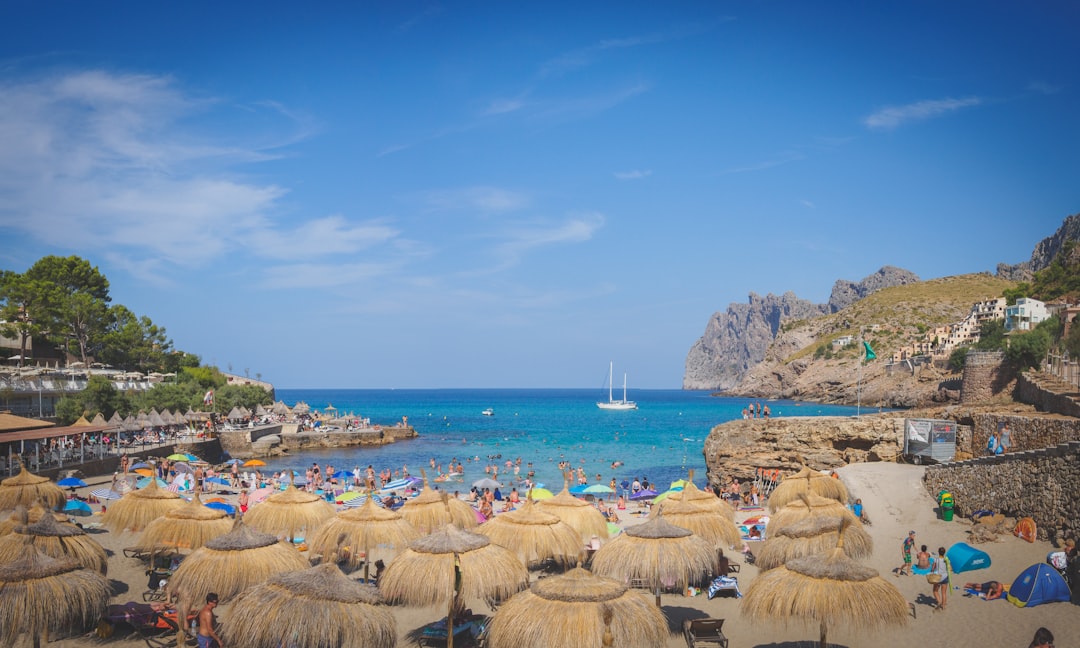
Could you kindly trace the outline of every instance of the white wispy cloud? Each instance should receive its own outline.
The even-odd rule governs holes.
[[[807,208],[812,209],[816,208],[816,206],[812,201],[804,199],[802,199],[801,201],[800,199],[800,204]]]
[[[103,256],[144,278],[163,282],[179,268],[203,267],[236,253],[272,258],[296,258],[295,254],[349,254],[393,239],[398,233],[383,221],[352,222],[339,215],[320,218],[293,217],[287,225],[276,218],[288,188],[243,179],[236,166],[281,156],[281,146],[297,141],[313,131],[312,125],[275,102],[262,102],[239,107],[222,100],[185,91],[171,77],[89,70],[24,81],[0,82],[0,232],[25,235],[56,250],[77,249]],[[257,112],[267,126],[264,132],[239,135],[232,128],[212,128],[218,116],[230,124],[232,109]],[[202,130],[195,132],[187,126],[195,121]]]
[[[592,44],[562,53],[544,62],[540,67],[538,74],[542,77],[555,76],[590,65],[603,53],[609,51],[636,48],[641,46],[657,44],[680,39],[705,32],[713,28],[715,24],[695,24],[676,27],[662,31],[625,37],[602,39]],[[730,17],[722,17],[718,22],[727,22],[734,19]]]
[[[806,155],[800,151],[794,150],[781,152],[767,159],[757,162],[741,166],[728,168],[720,171],[719,174],[724,175],[760,171],[769,169],[789,163],[805,159]]]
[[[958,99],[950,98],[920,101],[900,106],[888,106],[878,110],[864,118],[863,122],[866,127],[876,130],[892,130],[908,122],[926,120],[966,108],[981,105],[984,99],[974,96]]]
[[[1028,86],[1028,90],[1034,92],[1046,95],[1053,95],[1058,93],[1062,90],[1064,86],[1052,84],[1042,81],[1032,81]]]
[[[613,174],[616,179],[626,181],[646,178],[652,174],[652,170],[629,170],[631,171],[615,172]]]
[[[560,223],[539,223],[519,225],[506,231],[496,249],[497,256],[501,259],[503,268],[518,264],[526,253],[534,249],[551,245],[583,243],[591,239],[594,233],[603,226],[605,219],[600,212],[584,212],[572,215]]]
[[[429,208],[441,211],[458,211],[463,210],[478,211],[486,213],[494,213],[514,211],[522,209],[530,204],[530,198],[526,193],[501,188],[486,186],[477,186],[458,189],[431,191],[425,193],[422,197]]]
[[[489,116],[505,114],[519,111],[526,106],[526,102],[520,98],[513,98],[509,99],[497,99],[490,102],[487,108],[483,111],[483,115]]]

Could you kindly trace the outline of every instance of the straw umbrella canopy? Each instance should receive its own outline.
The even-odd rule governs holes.
[[[668,523],[662,515],[648,519],[645,523],[626,528],[621,534],[601,547],[592,558],[592,568],[595,573],[625,582],[638,579],[656,591],[656,607],[660,607],[660,587],[671,587],[685,591],[689,583],[701,580],[717,570],[717,555],[712,544],[688,530]]]
[[[123,421],[123,417],[119,413],[119,411],[114,411],[112,415],[108,420],[107,424],[117,428],[122,427]]]
[[[887,625],[901,625],[906,623],[909,606],[905,598],[894,585],[881,578],[877,571],[859,564],[847,556],[842,547],[844,539],[842,534],[838,546],[828,553],[792,559],[782,566],[759,574],[752,582],[742,602],[741,611],[750,620],[765,622],[796,619],[820,623],[820,648],[827,648],[827,627],[838,622],[861,631]]]
[[[17,507],[8,518],[0,522],[0,538],[13,532],[17,527],[37,522],[46,512],[44,508],[38,503],[28,509],[22,506]],[[49,511],[50,515],[60,524],[64,525],[75,526],[71,524],[67,515],[61,512]]]
[[[802,493],[779,509],[770,517],[766,531],[767,538],[777,529],[789,526],[794,523],[814,516],[837,517],[842,518],[858,526],[862,524],[847,507],[835,500],[816,495],[812,493]]]
[[[170,511],[147,526],[139,540],[137,546],[141,551],[156,552],[164,548],[174,548],[197,549],[203,546],[210,540],[228,533],[233,526],[233,522],[223,510],[208,507],[202,503],[197,491],[191,501],[182,506]]]
[[[841,517],[819,515],[815,515],[786,526],[777,528],[767,535],[767,539],[756,557],[755,566],[762,570],[768,570],[782,565],[795,558],[824,553],[838,546],[841,530],[848,523],[849,525],[844,532],[843,550],[847,556],[853,559],[866,559],[872,554],[873,544],[871,536],[859,525],[850,524]]]
[[[653,508],[652,516],[662,515],[670,523],[689,530],[705,539],[716,548],[729,548],[741,543],[741,535],[734,521],[734,510],[725,502],[711,493],[700,490],[692,482],[692,470],[690,479],[686,480],[683,491],[673,493]]]
[[[369,576],[369,566],[373,558],[391,559],[419,537],[420,533],[397,512],[385,509],[376,505],[373,497],[368,497],[362,507],[347,509],[324,523],[318,529],[308,541],[309,552],[321,554],[326,561],[332,556],[346,565],[349,570],[356,570],[363,561],[365,568],[365,581]]]
[[[462,529],[473,529],[478,525],[477,512],[467,503],[457,498],[450,498],[444,503],[444,494],[430,487],[425,472],[421,472],[424,476],[424,487],[418,496],[405,502],[400,511],[404,518],[423,534],[431,533],[447,524],[451,523]]]
[[[138,533],[143,530],[154,520],[187,504],[179,494],[159,487],[156,480],[151,479],[146,487],[125,493],[123,497],[107,508],[102,518],[102,525],[113,531],[130,530]]]
[[[99,426],[103,426],[107,424],[106,420],[102,413],[98,412],[91,421],[91,425]]]
[[[396,625],[393,615],[386,606],[380,605],[382,598],[375,586],[359,583],[344,576],[335,565],[324,563],[302,571],[277,575],[262,584],[249,588],[238,597],[222,627],[223,640],[229,645],[241,645],[253,648],[323,648],[331,646],[362,646],[372,648],[393,648],[396,644]],[[288,620],[282,623],[268,623],[267,618]]]
[[[47,555],[54,558],[74,560],[83,568],[99,572],[103,575],[107,573],[107,555],[105,549],[93,539],[82,529],[74,525],[58,523],[52,515],[41,515],[35,523],[17,526],[12,533],[0,539],[0,563],[11,562],[28,550],[28,546],[35,547]]]
[[[502,601],[525,588],[529,578],[528,571],[515,554],[491,541],[485,536],[449,524],[436,531],[415,541],[393,560],[380,580],[379,587],[389,602],[399,602],[414,606],[429,606],[443,603],[448,605],[447,643],[449,648],[453,646],[453,613],[462,597],[477,598],[489,601]]]
[[[652,602],[650,596],[643,591],[629,588],[624,583],[596,575],[583,568],[575,568],[566,573],[537,581],[530,589],[517,594],[499,608],[490,622],[487,644],[490,648],[516,648],[523,645],[538,648],[562,648],[568,646],[598,646],[605,645],[647,648],[660,648],[667,645],[668,625],[664,615]],[[611,644],[604,643],[606,632],[611,638]]]
[[[84,627],[98,621],[106,611],[110,593],[109,583],[101,573],[83,568],[74,560],[53,558],[34,548],[27,548],[15,561],[0,565],[0,645],[13,646],[21,634],[29,634],[35,648],[41,645],[42,638],[73,626]]]
[[[16,475],[0,481],[0,510],[13,510],[20,505],[28,507],[32,506],[40,501],[44,502],[51,508],[58,508],[64,505],[66,498],[65,492],[48,478],[36,475],[27,470],[20,460],[20,472]]]
[[[478,527],[477,532],[489,538],[495,543],[513,551],[526,567],[537,567],[549,559],[564,567],[577,565],[581,560],[583,545],[578,532],[553,514],[542,511],[529,499],[520,509],[499,514]]]
[[[555,515],[578,532],[583,543],[587,543],[594,535],[601,539],[607,539],[609,535],[606,519],[598,510],[587,502],[577,498],[568,492],[568,483],[564,480],[564,488],[553,497],[538,501],[537,506],[544,512]]]
[[[250,586],[263,582],[272,576],[281,573],[306,569],[310,564],[296,549],[272,535],[260,532],[242,523],[238,523],[228,534],[210,540],[182,561],[170,580],[170,588],[179,595],[182,604],[191,604],[202,601],[209,592],[217,593],[223,601],[234,597]]]
[[[810,493],[838,501],[843,504],[848,501],[848,494],[845,486],[840,480],[811,469],[804,466],[799,473],[784,478],[768,496],[768,509],[774,513],[788,503],[797,499],[800,493]]]
[[[286,490],[271,495],[264,501],[250,508],[245,517],[245,522],[254,528],[265,532],[283,536],[291,540],[302,530],[314,531],[321,524],[335,515],[335,508],[318,495],[300,490],[290,483]]]

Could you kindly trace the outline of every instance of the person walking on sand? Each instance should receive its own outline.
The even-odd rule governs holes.
[[[896,574],[899,578],[899,576],[911,573],[913,557],[913,552],[915,545],[915,531],[911,530],[905,539],[902,544],[902,549],[903,565],[897,569]]]
[[[215,593],[209,593],[206,598],[206,604],[200,611],[198,615],[198,628],[196,636],[197,644],[199,648],[223,648],[223,644],[216,632],[214,628],[215,623],[214,610],[218,604],[218,595]]]
[[[933,559],[929,581],[933,583],[933,595],[937,604],[934,611],[945,610],[947,602],[947,596],[949,589],[949,566],[945,547],[939,547],[938,552],[938,556]]]

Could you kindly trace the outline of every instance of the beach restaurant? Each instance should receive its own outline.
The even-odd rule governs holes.
[[[116,429],[112,424],[97,425],[88,423],[59,427],[51,422],[17,416],[0,410],[0,455],[3,459],[2,473],[9,475],[18,473],[20,460],[31,470],[35,472],[52,468],[63,468],[65,464],[79,464],[106,456],[109,451],[108,444],[104,443],[103,436]]]

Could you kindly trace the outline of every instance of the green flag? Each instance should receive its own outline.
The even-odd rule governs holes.
[[[876,359],[876,355],[871,346],[868,342],[864,341],[865,355],[865,360],[871,360]]]

